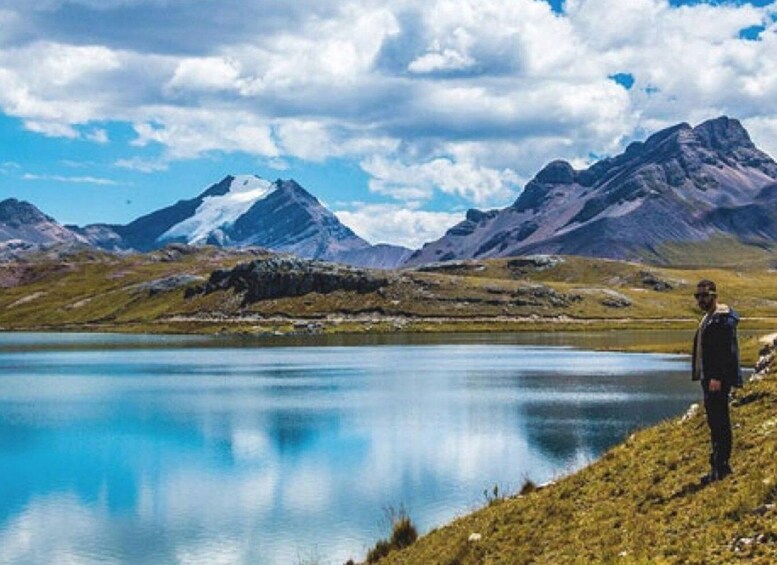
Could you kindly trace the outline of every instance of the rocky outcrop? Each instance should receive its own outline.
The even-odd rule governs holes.
[[[361,293],[373,292],[388,284],[388,278],[368,271],[325,262],[305,260],[288,257],[271,257],[240,264],[233,269],[213,271],[205,287],[192,287],[185,292],[187,298],[200,294],[208,294],[213,292],[231,290],[243,296],[243,304],[249,304],[260,300],[300,296],[314,292],[324,294],[340,291],[351,291]]]
[[[147,292],[149,296],[154,296],[161,293],[171,291],[204,281],[204,277],[197,276],[191,274],[183,273],[149,281],[140,284],[136,287],[138,291]]]
[[[751,380],[760,380],[764,378],[769,374],[774,372],[777,368],[777,334],[772,334],[763,338],[764,345],[759,352],[759,359],[754,368],[755,372]]]
[[[516,275],[525,275],[531,273],[553,268],[565,261],[561,257],[546,255],[532,255],[513,259],[507,262],[507,267]]]

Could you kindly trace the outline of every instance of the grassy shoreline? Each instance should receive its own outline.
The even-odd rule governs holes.
[[[696,327],[696,320],[683,318],[675,319],[553,319],[523,318],[512,320],[498,320],[404,319],[400,323],[395,316],[389,321],[339,319],[335,321],[317,318],[295,318],[266,320],[254,319],[248,321],[237,319],[202,321],[165,321],[126,323],[104,323],[16,325],[9,327],[0,326],[1,332],[36,332],[156,334],[248,336],[266,338],[315,335],[375,335],[398,334],[484,333],[565,332],[669,331],[684,330],[691,334]],[[633,345],[598,346],[594,349],[627,352],[688,354],[689,340],[667,342],[659,340],[654,343],[641,342]],[[740,344],[743,364],[752,366],[757,360],[760,347],[757,337],[740,338]],[[777,318],[762,318],[757,320],[745,319],[740,327],[747,330],[768,332],[777,330]]]
[[[682,418],[674,418],[635,433],[587,467],[534,492],[493,500],[490,504],[428,533],[404,550],[392,552],[379,563],[461,565],[473,563],[513,563],[554,564],[577,563],[663,563],[692,564],[748,562],[765,564],[777,562],[777,420],[774,409],[777,404],[776,353],[773,345],[768,364],[742,389],[735,391],[731,409],[735,440],[732,458],[735,474],[723,481],[701,488],[697,478],[706,471],[709,436],[702,408],[692,409]],[[777,334],[772,333],[768,341],[777,340]]]

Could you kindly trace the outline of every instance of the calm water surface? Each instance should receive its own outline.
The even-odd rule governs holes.
[[[646,334],[619,332],[589,335],[561,334],[336,337],[264,341],[193,337],[62,334],[0,334],[0,563],[342,563],[349,558],[362,559],[368,547],[386,533],[383,508],[404,506],[423,532],[484,504],[484,488],[518,489],[525,478],[541,483],[585,465],[635,429],[679,413],[698,397],[698,389],[687,379],[688,357],[591,352],[585,349],[608,343],[634,343]]]

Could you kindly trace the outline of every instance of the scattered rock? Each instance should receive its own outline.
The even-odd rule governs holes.
[[[698,412],[700,407],[698,403],[691,404],[686,412],[681,419],[681,423],[685,423],[695,417]]]
[[[517,274],[526,274],[530,272],[541,271],[555,267],[565,261],[562,257],[551,255],[530,255],[509,260],[506,267]]]
[[[320,333],[323,329],[323,324],[319,322],[311,322],[301,321],[293,323],[293,327],[295,331],[304,331],[311,334],[316,333]]]
[[[201,249],[201,247],[178,243],[171,243],[160,249],[149,254],[149,258],[153,261],[166,262],[174,262],[180,260],[182,257],[196,253]]]
[[[427,272],[479,272],[485,270],[486,266],[481,263],[474,261],[450,261],[441,256],[440,261],[426,264],[417,268],[416,271]],[[452,259],[452,255],[447,259]]]
[[[561,293],[547,286],[537,284],[519,288],[512,292],[510,295],[512,303],[518,306],[541,306],[549,304],[556,307],[568,307],[571,303],[576,302],[582,299],[581,295],[573,294],[567,294]]]
[[[768,512],[769,512],[775,509],[775,504],[764,504],[760,506],[759,506],[753,510],[753,513],[762,516]]]
[[[177,289],[181,287],[189,285],[195,282],[201,282],[206,281],[204,277],[187,274],[179,274],[149,281],[139,284],[136,288],[141,291],[147,291],[150,297],[160,293]]]
[[[622,294],[610,289],[603,289],[602,291],[606,296],[599,302],[604,306],[612,308],[623,308],[631,306],[632,302],[629,298]]]
[[[674,288],[672,284],[665,280],[660,279],[656,274],[646,271],[642,271],[638,274],[641,278],[642,285],[646,286],[658,292],[671,290]]]

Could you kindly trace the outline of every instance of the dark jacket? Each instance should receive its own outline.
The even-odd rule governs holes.
[[[702,348],[702,381],[708,381],[712,379],[721,380],[725,388],[741,387],[743,383],[739,357],[739,352],[736,329],[739,321],[739,316],[733,309],[724,305],[719,305],[715,312],[709,315],[702,326],[698,329],[693,342],[692,371],[692,379],[696,374],[696,349],[698,341],[698,331],[702,332],[701,340]]]

